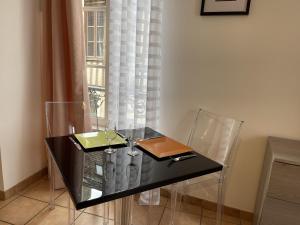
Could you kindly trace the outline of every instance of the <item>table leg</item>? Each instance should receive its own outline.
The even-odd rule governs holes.
[[[76,211],[74,206],[72,205],[72,201],[70,197],[69,196],[68,203],[68,225],[75,225],[75,211]]]
[[[48,164],[49,182],[49,192],[50,190],[49,197],[49,207],[51,210],[55,208],[55,178],[54,163],[51,155],[48,150]]]
[[[150,225],[151,223],[151,210],[153,202],[153,190],[149,190],[151,191],[148,191],[149,195],[149,203],[147,211],[148,211],[147,214],[147,225]]]
[[[132,225],[132,210],[134,198],[134,195],[130,196],[127,197],[123,198],[122,197],[121,204],[121,216],[120,221],[119,219],[121,225]]]
[[[103,213],[104,211],[103,216],[104,222],[103,220],[103,225],[109,225],[109,202],[105,202],[107,203],[103,203],[103,207],[104,208],[103,211],[104,209]]]
[[[122,211],[122,199],[116,199],[118,200],[114,200],[114,225],[121,225]]]
[[[119,200],[115,201],[115,225],[133,225],[132,222],[133,207],[134,199],[134,195],[128,197],[126,197]],[[147,216],[147,225],[151,224],[153,219],[151,217],[151,209],[155,206],[152,206],[156,203],[156,199],[153,193],[156,189],[149,191],[149,201]]]
[[[170,220],[169,224],[171,225],[175,225],[176,223],[176,215],[177,209],[179,209],[181,207],[182,197],[181,193],[178,194],[180,188],[180,184],[178,183],[171,185],[171,207]]]

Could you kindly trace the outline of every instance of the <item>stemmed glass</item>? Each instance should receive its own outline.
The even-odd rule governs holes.
[[[105,139],[107,140],[109,147],[110,148],[105,149],[104,152],[108,154],[112,154],[116,152],[116,149],[113,149],[111,146],[112,139],[113,141],[117,136],[117,134],[115,130],[111,129],[110,130],[108,124],[105,128]],[[115,128],[116,130],[116,127]]]
[[[132,156],[133,157],[137,155],[139,155],[139,153],[135,148],[136,139],[134,137],[134,131],[133,126],[130,126],[129,132],[127,133],[129,133],[128,138],[127,136],[130,146],[130,150],[128,151],[128,155]]]

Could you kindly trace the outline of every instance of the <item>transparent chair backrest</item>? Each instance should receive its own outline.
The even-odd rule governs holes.
[[[81,101],[75,102],[46,102],[45,105],[46,120],[47,132],[48,137],[69,135],[69,134],[86,132],[91,131],[98,130],[98,123],[97,116],[93,109],[95,106],[95,102],[79,102]]]
[[[218,162],[224,166],[228,166],[229,160],[231,155],[231,151],[234,149],[240,130],[241,126],[243,122],[230,118],[228,118],[208,112],[200,108],[198,111],[189,137],[188,144],[190,146],[196,151],[209,158]]]

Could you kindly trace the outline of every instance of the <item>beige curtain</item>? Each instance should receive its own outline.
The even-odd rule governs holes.
[[[42,33],[42,42],[43,66],[42,64],[44,99],[47,101],[82,101],[87,100],[87,83],[85,73],[85,60],[84,37],[82,6],[82,2],[79,0],[43,0],[42,7],[43,20]]]
[[[42,27],[42,71],[43,79],[44,101],[88,101],[88,94],[86,74],[85,63],[85,52],[82,1],[80,0],[42,0],[42,18],[43,22]],[[85,125],[87,127],[88,121],[83,121],[84,115],[82,115],[82,111],[78,113],[75,108],[74,110],[67,110],[72,112],[69,119],[73,121],[73,124],[77,126],[80,130],[84,130]],[[63,128],[57,127],[58,130],[66,127],[62,120],[57,125]]]
[[[42,44],[41,51],[42,59],[41,71],[43,78],[43,97],[44,101],[88,101],[88,94],[85,67],[85,54],[83,21],[82,0],[42,0],[41,8],[42,22],[41,32]],[[57,110],[51,120],[53,129],[61,131],[60,133],[65,132],[68,128],[66,120],[66,111],[68,114],[68,121],[72,121],[72,124],[81,130],[85,127],[86,123],[82,118],[85,118],[82,111],[74,109]],[[56,188],[63,187],[63,183],[60,181],[59,176],[55,176],[56,179],[55,184]]]

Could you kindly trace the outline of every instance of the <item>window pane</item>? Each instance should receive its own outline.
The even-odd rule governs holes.
[[[87,56],[94,56],[94,43],[92,42],[88,42],[87,51]]]
[[[94,41],[94,28],[92,27],[88,27],[88,41]]]
[[[99,43],[98,41],[97,46],[97,56],[99,57],[103,57],[103,43]]]
[[[87,17],[88,22],[88,26],[94,26],[94,12],[88,12]]]
[[[98,41],[103,42],[104,38],[104,28],[102,27],[97,27],[97,41],[100,42]]]
[[[104,26],[104,11],[99,11],[101,12],[97,12],[97,26]]]
[[[89,86],[99,86],[104,87],[105,85],[105,69],[98,66],[98,62],[94,61],[89,62],[91,63],[87,63],[87,81]]]

